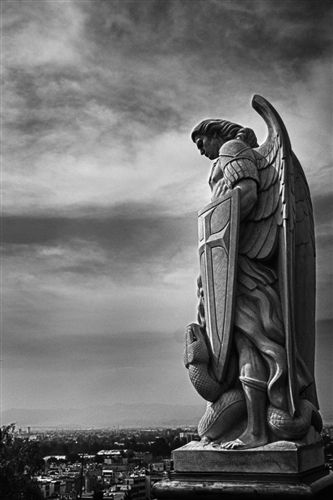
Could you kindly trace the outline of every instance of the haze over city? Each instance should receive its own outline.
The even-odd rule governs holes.
[[[189,136],[192,128],[203,118],[224,118],[254,129],[261,143],[267,133],[262,118],[250,107],[252,94],[261,94],[273,104],[285,122],[295,152],[303,166],[312,195],[316,225],[317,257],[317,381],[320,405],[324,420],[333,422],[332,373],[333,344],[332,337],[332,174],[331,39],[332,2],[309,0],[164,0],[75,0],[15,1],[2,1],[4,83],[3,100],[3,266],[2,409],[76,409],[121,404],[142,404],[149,413],[149,404],[204,405],[190,384],[183,362],[184,325],[196,320],[197,234],[197,211],[209,202],[209,161],[199,155]]]

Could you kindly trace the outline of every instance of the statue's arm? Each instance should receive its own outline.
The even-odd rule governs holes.
[[[241,180],[236,184],[235,189],[240,189],[240,219],[242,220],[246,218],[252,210],[256,203],[258,198],[258,189],[257,182],[252,179],[247,178]]]
[[[258,186],[256,181],[249,178],[239,180],[234,186],[233,189],[240,189],[240,216],[241,220],[245,219],[249,214],[255,205],[258,199]],[[213,200],[227,193],[230,190],[223,178],[219,180],[214,188]]]
[[[244,142],[237,140],[232,140],[225,143],[221,148],[218,163],[213,165],[212,188],[213,200],[225,194],[229,191],[235,189],[240,189],[240,214],[241,220],[245,219],[250,213],[254,207],[258,199],[259,174],[253,151],[247,147]],[[244,154],[244,146],[246,151]]]

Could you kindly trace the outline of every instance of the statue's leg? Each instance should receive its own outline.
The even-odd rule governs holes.
[[[247,448],[253,448],[267,444],[268,440],[268,432],[266,419],[267,407],[267,370],[264,362],[255,346],[241,333],[235,330],[235,342],[239,358],[240,380],[242,384],[247,408],[247,426],[244,432],[235,440],[222,444],[223,448],[236,448],[240,447]]]

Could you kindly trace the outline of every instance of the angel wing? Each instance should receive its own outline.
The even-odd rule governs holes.
[[[309,190],[302,168],[292,150],[288,134],[282,120],[270,103],[260,96],[253,96],[252,106],[264,119],[268,127],[268,135],[264,143],[256,149],[259,175],[258,202],[247,220],[244,237],[239,251],[249,257],[262,260],[269,259],[276,254],[278,258],[277,265],[282,310],[285,332],[285,344],[288,366],[289,408],[292,415],[297,414],[299,393],[298,372],[298,359],[302,359],[310,375],[309,379],[313,379],[314,366],[315,310],[315,252],[312,208]],[[314,382],[302,395],[317,405]]]

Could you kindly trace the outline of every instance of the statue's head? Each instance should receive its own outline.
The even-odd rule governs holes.
[[[219,156],[219,151],[223,144],[228,141],[234,139],[238,139],[242,140],[252,147],[258,147],[257,139],[252,129],[242,127],[242,126],[225,120],[217,119],[206,119],[199,123],[193,130],[191,134],[191,138],[196,145],[202,155],[204,155],[210,159],[214,159]]]

